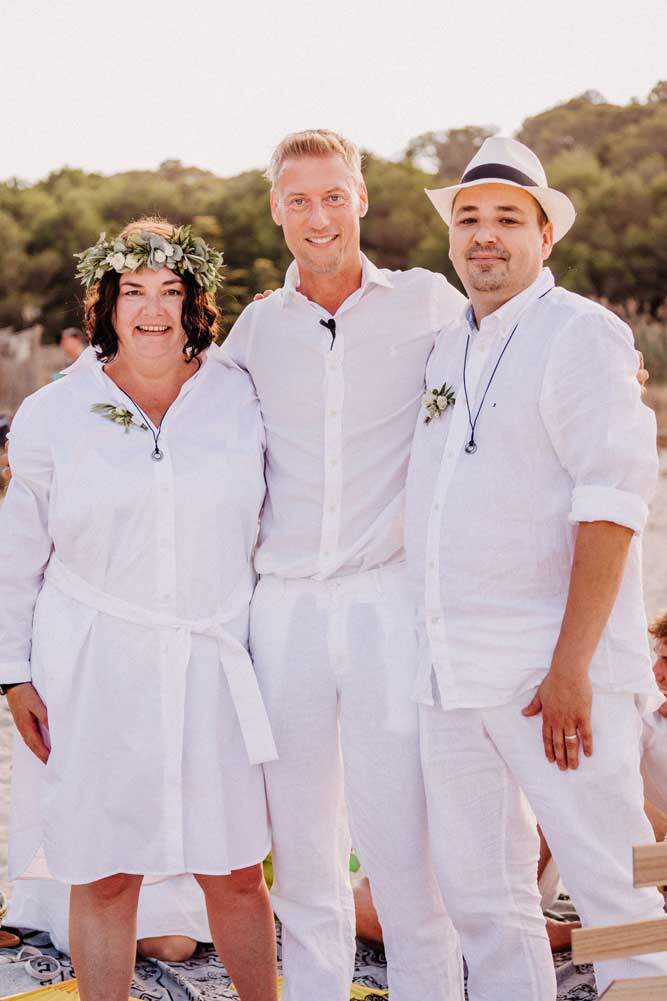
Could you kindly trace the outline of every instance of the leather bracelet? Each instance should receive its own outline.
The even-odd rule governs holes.
[[[26,682],[18,682],[16,683],[0,684],[0,695],[5,696],[12,688],[16,687],[21,684],[28,683]]]

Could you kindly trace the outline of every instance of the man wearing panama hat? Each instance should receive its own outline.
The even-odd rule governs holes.
[[[417,684],[423,765],[433,852],[441,891],[460,934],[468,965],[470,1001],[551,1001],[556,995],[554,971],[535,883],[538,848],[535,818],[543,829],[585,925],[659,918],[663,909],[656,889],[633,890],[630,846],[653,840],[643,809],[639,759],[640,709],[659,702],[651,671],[641,590],[639,540],[656,477],[655,421],[640,397],[632,333],[611,311],[556,286],[544,262],[575,221],[575,209],[566,195],[549,187],[541,164],[533,152],[513,139],[493,138],[483,144],[457,185],[426,193],[450,229],[450,256],[471,301],[466,315],[443,329],[428,365],[424,411],[414,439],[407,492],[406,541],[410,574],[419,597],[420,669]],[[667,972],[666,955],[606,961],[595,967],[600,993],[614,978]]]

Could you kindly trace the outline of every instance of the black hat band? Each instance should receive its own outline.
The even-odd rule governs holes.
[[[506,165],[494,163],[490,163],[477,166],[466,172],[461,179],[460,184],[464,184],[469,182],[488,178],[493,179],[501,178],[505,180],[512,181],[523,186],[539,186],[537,182],[524,173],[517,169]]]

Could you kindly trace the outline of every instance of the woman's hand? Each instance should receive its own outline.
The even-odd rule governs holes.
[[[45,765],[49,756],[50,750],[43,737],[41,728],[48,728],[47,708],[31,683],[27,682],[16,685],[8,692],[6,698],[16,726],[25,744],[38,758]]]
[[[551,668],[530,704],[522,710],[524,716],[535,716],[541,712],[543,721],[542,731],[545,754],[550,762],[556,762],[561,770],[576,769],[579,763],[579,746],[580,740],[585,756],[593,754],[593,740],[591,728],[592,687],[588,675],[561,674]]]

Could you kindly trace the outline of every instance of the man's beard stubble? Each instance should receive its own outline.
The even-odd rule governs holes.
[[[488,291],[499,291],[507,287],[510,283],[508,271],[506,266],[499,269],[497,265],[489,265],[485,266],[479,262],[474,266],[475,262],[469,259],[469,264],[474,265],[469,270],[470,283],[475,291],[483,292]],[[502,262],[506,265],[506,261]]]

